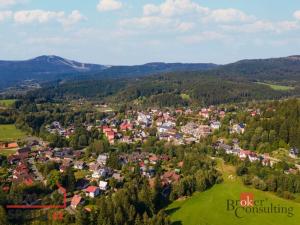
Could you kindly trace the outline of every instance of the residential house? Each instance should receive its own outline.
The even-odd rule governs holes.
[[[74,164],[74,168],[77,169],[81,170],[85,168],[86,164],[85,162],[81,161],[76,161]]]
[[[219,117],[222,118],[224,118],[226,114],[225,111],[220,111],[219,113]]]
[[[289,156],[293,158],[297,158],[299,154],[299,149],[295,148],[291,148],[289,154]]]
[[[120,126],[120,130],[123,131],[132,130],[133,128],[133,124],[130,124],[132,123],[125,121],[127,122],[123,122]]]
[[[232,133],[243,134],[245,131],[245,125],[244,123],[241,123],[233,125],[231,132]]]
[[[0,143],[0,149],[5,149],[18,148],[19,147],[17,143],[18,142],[11,142],[7,143]]]
[[[79,195],[74,195],[71,201],[71,205],[70,203],[71,208],[76,209],[78,205],[82,204],[83,202],[83,200],[81,196]]]
[[[94,198],[100,194],[100,190],[99,187],[95,186],[89,186],[89,187],[85,189],[86,196],[93,198]]]
[[[217,130],[220,129],[221,125],[222,124],[218,121],[212,121],[210,125],[210,126],[213,130]]]
[[[147,115],[143,113],[138,113],[137,121],[139,125],[143,125],[147,127],[148,126],[151,124],[151,116],[149,115]]]
[[[97,159],[97,163],[99,163],[101,165],[106,165],[106,163],[108,159],[108,154],[100,154]]]
[[[104,181],[100,181],[99,184],[99,186],[100,190],[105,191],[108,189],[108,182]]]
[[[31,150],[29,147],[23,147],[25,148],[18,149],[16,153],[16,155],[20,156],[22,158],[28,158],[29,154]]]
[[[179,175],[174,171],[167,171],[169,172],[165,172],[161,177],[161,181],[163,186],[166,186],[170,184],[175,182],[176,184],[180,179],[180,175]]]
[[[204,108],[203,107],[199,113],[199,115],[206,119],[209,119],[209,109]]]
[[[123,178],[120,173],[114,172],[116,173],[113,173],[112,177],[118,181],[118,182],[122,182],[123,180]]]
[[[108,170],[105,168],[101,168],[93,172],[92,177],[96,179],[98,179],[102,177],[105,178],[108,174]]]

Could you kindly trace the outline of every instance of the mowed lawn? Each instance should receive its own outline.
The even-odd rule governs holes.
[[[18,139],[24,138],[26,135],[25,133],[15,127],[15,125],[0,125],[0,141],[14,141]]]
[[[224,179],[225,181],[221,184],[216,185],[211,189],[202,193],[195,193],[192,197],[185,200],[179,200],[172,203],[166,210],[171,216],[173,225],[253,225],[300,225],[300,203],[298,203],[280,198],[271,193],[264,192],[244,186],[239,178],[235,176],[233,169],[223,165]],[[242,192],[250,192],[254,194],[254,200],[267,200],[268,204],[264,204],[268,207],[271,202],[274,205],[280,205],[294,208],[294,217],[289,217],[285,214],[261,214],[251,215],[243,214],[244,218],[237,218],[233,211],[227,211],[227,199],[239,200],[240,196]]]

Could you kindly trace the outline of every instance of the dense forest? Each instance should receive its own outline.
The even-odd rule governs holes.
[[[265,85],[261,85],[248,80],[242,77],[236,78],[226,78],[222,76],[204,74],[197,72],[177,72],[132,79],[112,79],[85,81],[75,81],[62,84],[49,85],[28,94],[26,98],[39,102],[65,98],[70,99],[84,97],[89,99],[106,101],[112,103],[132,103],[147,106],[155,106],[166,107],[170,106],[205,105],[244,101],[249,100],[277,99],[298,94],[298,89],[287,91],[277,91]]]
[[[300,134],[300,102],[296,99],[292,99],[285,101],[272,101],[259,104],[255,104],[257,108],[259,108],[261,113],[255,116],[251,116],[249,112],[242,112],[239,114],[226,119],[232,119],[246,124],[246,128],[245,133],[240,135],[234,134],[231,136],[239,139],[242,147],[246,149],[254,150],[261,153],[271,152],[280,148],[300,148],[300,142],[299,138]]]

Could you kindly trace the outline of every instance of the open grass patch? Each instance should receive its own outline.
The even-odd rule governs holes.
[[[294,87],[281,85],[267,83],[261,82],[255,82],[258,84],[265,85],[273,89],[273,90],[280,91],[288,91],[296,89]]]
[[[0,141],[14,141],[26,137],[26,134],[22,131],[16,128],[15,125],[0,125]]]
[[[14,99],[6,99],[4,100],[0,100],[0,106],[6,107],[10,107],[14,104],[16,100]]]
[[[180,95],[183,100],[188,100],[186,101],[190,100],[190,96],[187,94],[183,93]]]
[[[191,197],[185,200],[178,200],[174,202],[167,207],[166,212],[169,214],[174,225],[254,225],[258,225],[262,224],[267,225],[298,225],[300,220],[300,204],[295,201],[286,200],[278,197],[272,193],[260,191],[256,189],[243,185],[241,179],[235,175],[234,168],[226,165],[219,168],[223,172],[224,182],[216,185],[212,188],[202,193],[196,193]],[[239,200],[240,194],[246,192],[250,192],[254,194],[254,200],[264,200],[267,202],[263,205],[267,207],[271,205],[269,204],[291,207],[294,215],[291,217],[284,213],[268,213],[254,214],[239,213],[244,218],[236,218],[234,211],[227,211],[227,200]]]
[[[76,180],[78,180],[84,178],[88,175],[92,173],[86,170],[77,170],[79,171],[75,171],[74,173]]]
[[[3,149],[1,150],[0,151],[0,155],[8,156],[12,155],[16,153],[17,149]]]

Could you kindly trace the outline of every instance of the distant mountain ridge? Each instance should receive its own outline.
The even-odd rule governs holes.
[[[211,63],[173,63],[153,62],[140,65],[129,65],[131,66],[122,65],[108,66],[95,64],[83,63],[53,55],[44,55],[32,59],[20,61],[0,61],[0,89],[16,85],[28,80],[35,80],[39,82],[45,82],[59,80],[69,81],[76,80],[96,80],[110,78],[116,79],[125,78],[132,78],[158,74],[174,72],[199,72],[211,75],[217,75],[233,79],[241,77],[251,80],[271,80],[275,81],[290,80],[300,80],[300,55],[294,55],[286,57],[262,59],[246,59],[224,65],[219,65]]]
[[[19,76],[24,77],[28,76],[29,79],[35,78],[36,75],[56,73],[82,72],[93,71],[99,71],[105,69],[106,67],[102,65],[92,64],[81,63],[76,61],[66,59],[58,56],[54,56],[50,55],[49,56],[43,55],[45,56],[40,56],[32,59],[20,61],[0,61],[0,76],[7,75],[16,75],[16,79]]]
[[[117,77],[140,76],[164,72],[181,71],[187,71],[208,70],[217,67],[217,65],[208,63],[189,64],[179,63],[150,63],[142,65],[128,66],[108,66],[95,64],[83,63],[53,55],[44,55],[32,59],[20,61],[0,61],[0,88],[14,85],[25,80],[50,81],[58,79],[73,79],[80,77],[80,79],[89,79],[87,78],[97,79],[107,77]]]
[[[78,74],[90,72],[98,72],[108,67],[102,65],[82,63],[75,61],[66,59],[58,56],[50,55],[48,56],[44,55],[32,59],[19,61],[0,61],[0,88],[14,85],[25,80],[29,80],[48,81],[56,79],[63,78],[69,74]]]

